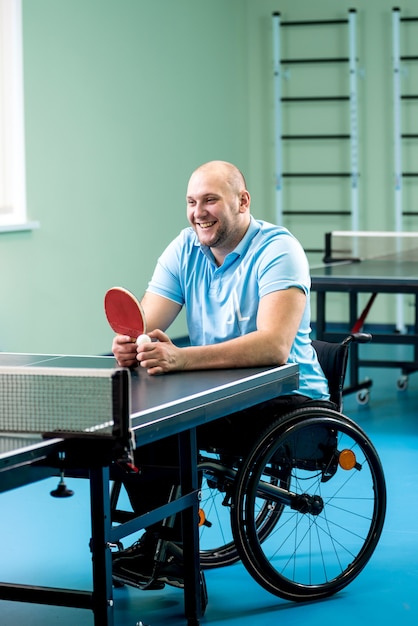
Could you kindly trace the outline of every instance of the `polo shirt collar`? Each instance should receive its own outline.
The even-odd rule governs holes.
[[[260,224],[250,215],[250,223],[246,233],[234,250],[228,254],[222,266],[222,267],[227,266],[237,257],[245,255],[250,245],[253,238],[260,230]],[[196,235],[196,245],[200,246],[201,250],[211,263],[216,264],[214,256],[211,250],[208,246],[200,244],[200,243]]]

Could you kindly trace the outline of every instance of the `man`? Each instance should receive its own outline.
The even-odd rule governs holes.
[[[131,367],[140,365],[152,376],[178,370],[266,366],[295,362],[299,364],[300,386],[294,393],[197,429],[199,445],[238,446],[240,450],[249,446],[260,427],[306,402],[329,401],[327,384],[310,341],[310,281],[308,263],[302,247],[286,229],[253,218],[250,212],[251,199],[242,173],[232,164],[214,160],[199,167],[190,178],[187,191],[187,217],[190,224],[166,249],[160,257],[142,302],[149,335],[153,341],[138,346],[125,336],[114,337],[112,350],[120,366]],[[138,449],[136,461],[142,470],[140,479],[124,480],[134,510],[140,513],[166,501],[173,481],[172,473],[169,481],[156,471],[157,463],[177,466],[177,448],[175,442],[167,440]],[[156,543],[163,536],[160,525],[148,530],[140,541],[114,556],[114,576],[130,584],[144,584],[151,574]],[[164,332],[185,306],[191,346],[177,348]],[[162,567],[157,582],[183,586],[181,564],[169,562]],[[180,533],[170,538],[181,540]]]

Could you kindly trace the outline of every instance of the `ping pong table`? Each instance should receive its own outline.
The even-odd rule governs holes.
[[[298,368],[294,364],[277,367],[185,372],[151,377],[141,368],[131,371],[116,368],[114,357],[13,354],[0,352],[0,493],[52,476],[62,476],[62,472],[90,480],[90,496],[92,572],[92,591],[45,587],[0,582],[0,599],[88,609],[93,611],[95,626],[114,626],[111,547],[126,536],[175,513],[181,513],[184,527],[184,555],[185,571],[184,606],[187,623],[192,626],[199,624],[202,611],[199,556],[197,455],[195,430],[197,426],[295,389],[298,385]],[[140,446],[175,434],[178,439],[181,459],[180,476],[180,497],[157,509],[118,525],[111,523],[110,491],[112,463],[128,460],[132,445]]]
[[[328,341],[340,341],[353,329],[360,330],[365,321],[376,294],[411,294],[414,300],[415,312],[412,327],[408,332],[399,329],[396,321],[390,329],[373,333],[373,343],[392,346],[412,346],[412,355],[411,359],[397,358],[394,350],[387,350],[382,358],[361,358],[359,344],[353,344],[350,354],[348,384],[344,393],[358,392],[361,401],[361,393],[372,385],[372,379],[359,380],[359,367],[375,367],[396,368],[401,370],[401,377],[397,380],[398,389],[403,389],[407,386],[408,375],[418,370],[418,233],[410,233],[368,232],[335,231],[326,235],[324,264],[311,269],[312,291],[316,293],[316,338]],[[333,330],[327,315],[327,295],[335,292],[348,294],[348,319],[345,327],[341,331]],[[362,312],[360,310],[360,294],[370,294],[370,300]],[[365,249],[371,242],[373,250],[368,253]]]

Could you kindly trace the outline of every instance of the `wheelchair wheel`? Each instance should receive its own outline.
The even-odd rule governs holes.
[[[350,419],[331,409],[313,407],[299,409],[278,421],[260,438],[237,476],[233,512],[231,519],[234,540],[244,565],[255,580],[269,592],[291,601],[306,601],[323,598],[339,591],[351,582],[363,569],[371,557],[381,535],[386,509],[386,491],[384,475],[378,455],[365,433]],[[267,536],[261,543],[257,528],[257,518],[260,502],[263,498],[270,504],[276,502],[282,506],[281,514]],[[289,476],[288,487],[281,490],[271,479],[287,472]]]
[[[201,482],[201,496],[200,559],[202,569],[210,569],[230,565],[240,560],[240,555],[236,548],[231,529],[231,508],[234,483],[240,463],[239,459],[228,459],[219,455],[202,458],[198,466]],[[255,523],[259,540],[261,543],[275,525],[283,509],[283,504],[262,497],[259,502],[254,503],[257,508],[255,515]],[[279,485],[284,488],[288,486],[289,475],[284,476],[278,472],[270,478],[271,485]]]

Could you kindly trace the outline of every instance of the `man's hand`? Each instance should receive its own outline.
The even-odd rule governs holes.
[[[112,351],[120,367],[125,367],[129,368],[137,366],[137,346],[135,342],[128,336],[118,335],[114,337],[112,345]]]
[[[148,333],[148,334],[153,341],[150,343],[145,343],[141,344],[136,347],[136,358],[140,366],[147,369],[148,374],[152,375],[156,375],[176,370],[181,370],[185,368],[185,360],[182,349],[175,346],[169,338],[163,331],[157,329]]]

